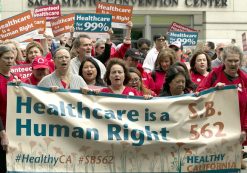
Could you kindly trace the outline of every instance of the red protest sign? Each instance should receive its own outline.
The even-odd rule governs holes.
[[[198,31],[194,29],[178,23],[174,22],[170,25],[170,26],[168,30],[169,32],[173,31],[188,32],[198,32]]]
[[[125,28],[126,26],[125,24],[130,21],[131,21],[132,16],[133,6],[129,6],[113,4],[105,3],[101,2],[97,2],[96,5],[96,13],[103,14],[111,14],[112,16],[112,23],[113,21],[112,27],[121,28]],[[121,25],[121,23],[123,24],[125,25]]]
[[[27,11],[25,12],[20,14],[9,18],[4,20],[0,21],[0,40],[12,39],[16,38],[20,36],[24,36],[20,38],[19,37],[18,41],[22,41],[33,37],[32,36],[30,33],[29,35],[27,34],[37,29],[34,23],[33,17],[32,16],[31,11]]]
[[[75,14],[68,14],[70,15],[62,16],[60,17],[51,21],[50,21],[53,34],[55,37],[65,33],[70,32],[71,28],[74,24],[74,20]]]
[[[31,64],[23,64],[25,65],[20,65],[12,66],[11,68],[11,72],[15,74],[21,78],[22,79],[24,79],[30,77],[32,73],[32,68]]]
[[[39,18],[34,18],[34,23],[38,30],[39,30],[39,34],[44,34],[44,33],[46,29],[46,18],[45,17],[41,17]]]
[[[57,18],[61,16],[61,9],[60,5],[51,5],[49,6],[42,6],[34,9],[34,16],[35,18],[42,17],[46,17],[46,20],[49,21]]]

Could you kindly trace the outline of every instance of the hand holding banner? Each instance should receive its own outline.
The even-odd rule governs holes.
[[[7,123],[6,131],[10,142],[10,149],[7,155],[8,172],[67,172],[155,172],[198,172],[211,171],[228,173],[239,171],[241,158],[240,129],[238,98],[237,90],[234,86],[229,86],[220,91],[212,89],[204,91],[197,97],[186,95],[176,97],[156,98],[147,101],[142,98],[102,93],[98,95],[83,95],[77,90],[70,91],[66,90],[60,90],[53,94],[49,88],[40,88],[24,84],[17,87],[8,84]]]

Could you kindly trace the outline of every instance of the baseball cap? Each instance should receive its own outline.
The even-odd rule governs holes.
[[[143,60],[142,56],[141,58],[141,53],[139,52],[140,51],[134,48],[130,48],[126,51],[125,55],[126,59],[127,57],[131,57],[137,60]]]
[[[182,45],[180,41],[176,41],[172,43],[169,45],[169,49],[170,48],[173,46],[178,47],[176,48],[182,49]]]
[[[44,58],[46,57],[38,56],[33,60],[32,64],[32,68],[35,69],[45,68],[49,68],[49,67],[47,59]]]

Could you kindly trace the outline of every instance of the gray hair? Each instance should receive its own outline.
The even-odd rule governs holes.
[[[14,53],[12,49],[13,48],[8,47],[10,46],[4,45],[0,45],[0,56],[1,58],[3,54],[7,52],[11,52]]]
[[[240,57],[240,62],[242,65],[243,59],[243,53],[241,49],[237,46],[233,45],[229,45],[225,47],[224,46],[223,53],[223,57],[222,55],[223,61],[225,61],[228,55],[231,54],[238,54]]]
[[[70,52],[69,48],[61,46],[61,47],[58,48],[54,51],[53,56],[54,60],[56,57],[57,52],[61,50],[65,50],[69,52],[70,54]]]
[[[106,40],[102,39],[98,39],[95,44],[95,46],[96,48],[102,44],[105,44],[106,42]]]
[[[73,45],[75,49],[79,48],[81,44],[80,39],[82,38],[86,38],[91,39],[88,35],[84,34],[81,34],[77,36],[73,42]]]

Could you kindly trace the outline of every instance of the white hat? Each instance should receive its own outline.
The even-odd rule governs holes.
[[[180,41],[176,41],[172,43],[169,45],[169,47],[173,45],[176,46],[176,47],[181,49],[182,45]]]

